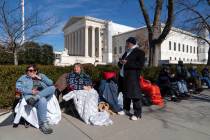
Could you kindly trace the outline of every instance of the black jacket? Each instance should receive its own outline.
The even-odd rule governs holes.
[[[124,53],[122,57],[122,59],[128,60],[127,61],[127,62],[124,66],[124,78],[121,78],[121,81],[119,81],[119,87],[123,88],[120,90],[123,91],[126,97],[129,98],[141,98],[141,94],[139,82],[140,73],[144,65],[145,59],[145,55],[144,51],[143,51],[138,48],[134,48],[134,49],[126,58],[127,52]],[[122,65],[119,61],[118,65],[120,68],[121,70],[122,66]]]

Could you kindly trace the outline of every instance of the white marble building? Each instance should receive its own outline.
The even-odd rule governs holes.
[[[83,16],[79,17],[75,16],[77,17],[72,17],[68,20],[63,29],[64,35],[64,52],[55,52],[56,58],[55,65],[62,66],[71,65],[75,63],[87,63],[98,64],[117,63],[122,54],[125,50],[125,40],[129,37],[135,37],[139,40],[140,44],[146,53],[147,61],[149,56],[148,51],[148,42],[147,31],[146,27],[142,27],[137,29],[132,27],[127,26],[115,23],[111,21],[99,19],[87,16]],[[179,60],[181,60],[185,63],[199,64],[203,63],[207,63],[208,55],[208,51],[209,47],[208,44],[200,40],[193,34],[189,32],[184,31],[177,28],[172,28],[172,29],[167,37],[160,46],[157,47],[157,51],[158,56],[159,64],[164,63],[178,63]],[[208,39],[209,33],[205,31],[201,34]],[[159,28],[160,30],[155,34],[159,35],[163,29],[163,23]]]
[[[56,65],[60,65],[62,66],[67,65],[71,65],[77,62],[80,63],[102,63],[100,64],[107,63],[112,63],[112,36],[121,33],[126,32],[132,30],[136,29],[135,28],[115,23],[111,21],[103,20],[87,16],[82,16],[80,17],[71,17],[67,22],[64,27],[63,29],[64,35],[64,48],[65,48],[63,52],[55,52],[56,57],[55,64]]]
[[[205,64],[207,63],[208,55],[208,51],[209,47],[207,43],[205,43],[199,39],[193,34],[173,27],[166,39],[164,40],[160,46],[159,45],[157,51],[159,62],[159,64],[164,63],[166,63],[177,64],[179,60],[181,60],[185,63],[198,64]],[[146,52],[147,62],[148,60],[148,46],[147,31],[146,27],[142,27],[142,28],[127,32],[116,35],[113,36],[113,63],[117,63],[122,54],[125,50],[125,41],[127,38],[131,36],[135,37],[139,40],[141,48]],[[159,35],[161,31],[162,29],[163,31],[163,24],[159,32],[156,34]],[[206,31],[204,35],[204,36],[208,37],[208,33]]]

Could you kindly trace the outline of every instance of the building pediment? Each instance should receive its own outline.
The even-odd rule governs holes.
[[[83,19],[96,22],[100,23],[104,23],[107,21],[100,19],[88,16],[74,16],[70,18],[64,26],[63,29],[63,31],[68,27],[74,24]]]
[[[72,25],[81,20],[85,18],[86,17],[82,16],[80,17],[71,17],[64,26],[63,29],[63,30],[70,26],[71,25]]]

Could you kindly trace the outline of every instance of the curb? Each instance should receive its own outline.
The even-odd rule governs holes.
[[[12,111],[10,110],[6,111],[0,113],[0,117]]]
[[[13,112],[9,110],[10,111],[4,112],[3,111],[0,115],[0,124],[10,116]]]

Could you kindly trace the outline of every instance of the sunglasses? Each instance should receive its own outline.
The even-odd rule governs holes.
[[[37,70],[33,70],[30,69],[26,71],[30,72],[35,72]]]

